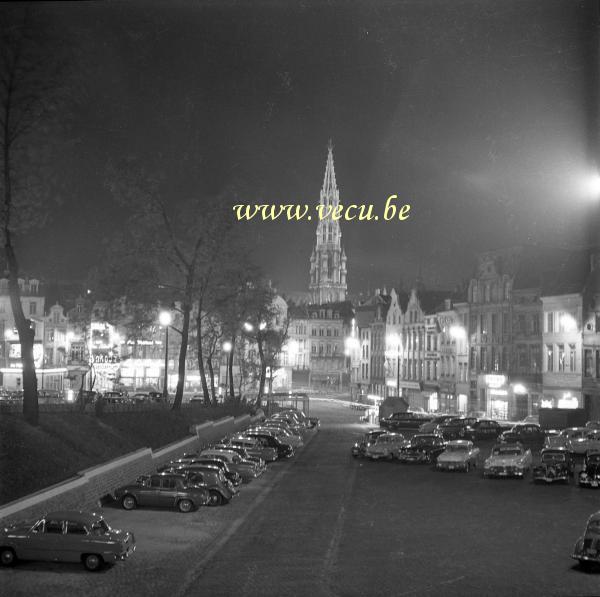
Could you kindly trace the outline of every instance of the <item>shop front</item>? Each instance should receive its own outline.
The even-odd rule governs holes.
[[[409,410],[419,410],[421,409],[428,410],[429,406],[428,399],[423,396],[423,387],[421,382],[414,381],[400,380],[401,397],[403,397],[409,404]]]

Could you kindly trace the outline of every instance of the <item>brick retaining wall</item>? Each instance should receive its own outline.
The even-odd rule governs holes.
[[[61,509],[92,510],[97,507],[99,500],[110,494],[117,487],[134,481],[139,475],[151,473],[162,464],[181,457],[184,453],[198,451],[204,446],[234,432],[247,428],[263,418],[264,414],[260,411],[256,416],[226,417],[215,422],[211,421],[193,427],[194,435],[153,452],[150,448],[144,448],[103,464],[79,472],[75,477],[10,503],[0,506],[0,519],[3,523],[35,517],[50,511]]]

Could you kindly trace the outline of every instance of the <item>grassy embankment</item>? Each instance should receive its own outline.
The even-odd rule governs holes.
[[[227,406],[209,407],[199,406],[178,411],[157,410],[105,413],[100,417],[93,413],[65,412],[49,413],[41,411],[39,427],[33,427],[25,423],[21,414],[0,413],[0,504],[6,503],[74,476],[78,472],[142,448],[157,449],[189,436],[189,426],[231,415],[238,415],[249,412],[242,407]]]

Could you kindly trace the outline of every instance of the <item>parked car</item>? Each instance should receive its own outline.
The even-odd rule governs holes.
[[[540,424],[539,415],[529,415],[519,422],[524,424],[531,423],[539,425]]]
[[[211,458],[221,460],[226,463],[230,470],[237,473],[241,476],[243,482],[247,483],[259,476],[263,471],[255,463],[242,459],[236,452],[225,449],[209,448],[201,452],[200,459],[204,456],[207,456]]]
[[[245,448],[250,455],[261,458],[266,462],[272,462],[278,459],[278,450],[275,448],[268,445],[259,438],[253,438],[242,435],[237,435],[230,438],[226,438],[223,442],[233,446]]]
[[[574,454],[583,455],[590,450],[600,450],[600,429],[579,428],[583,430],[581,435],[569,437],[566,443],[567,450]]]
[[[573,472],[573,460],[571,454],[564,448],[545,448],[540,451],[540,465],[533,467],[533,479],[534,483],[544,482],[549,483],[557,481],[561,481],[565,483],[569,483],[569,479]]]
[[[499,441],[512,444],[516,442],[529,445],[537,445],[541,446],[544,442],[546,434],[539,425],[533,423],[521,424],[520,423],[515,425],[509,430],[502,433],[499,437]]]
[[[449,415],[447,414],[445,415],[434,416],[431,420],[421,424],[418,429],[419,433],[432,433],[436,430],[438,426],[449,420],[457,417],[457,415]]]
[[[187,464],[203,464],[210,465],[219,469],[222,471],[226,479],[231,482],[234,487],[237,487],[242,484],[242,476],[236,471],[229,466],[229,464],[222,459],[214,457],[213,455],[203,455],[202,453],[196,458]]]
[[[600,421],[596,420],[587,421],[585,427],[591,429],[600,429]]]
[[[465,428],[464,437],[473,441],[478,440],[484,440],[491,439],[496,440],[503,431],[502,426],[496,421],[488,419],[481,419]]]
[[[243,436],[261,440],[264,446],[277,449],[278,458],[288,458],[294,456],[294,449],[289,445],[283,443],[271,434],[267,432],[249,430],[245,432]]]
[[[251,455],[246,448],[241,447],[230,444],[220,442],[211,446],[216,449],[221,449],[233,451],[239,455],[242,459],[254,463],[259,469],[263,473],[266,469],[266,462],[262,458],[255,456]]]
[[[240,492],[226,478],[221,470],[211,465],[203,464],[187,464],[171,471],[184,476],[187,482],[204,487],[209,492],[209,497],[207,505],[212,507],[219,506],[229,503]]]
[[[521,443],[505,443],[496,445],[492,448],[490,456],[484,461],[484,477],[506,477],[513,476],[523,478],[532,466],[532,454],[530,449],[526,449]]]
[[[365,449],[365,456],[373,460],[384,459],[391,459],[398,456],[399,453],[403,446],[407,444],[407,441],[402,434],[388,432],[379,435],[376,440]]]
[[[406,412],[398,412],[384,418],[380,419],[379,423],[382,428],[392,431],[399,429],[417,429],[424,423],[430,420],[433,417],[418,413],[408,411]]]
[[[435,434],[417,434],[409,441],[407,445],[403,447],[397,457],[400,461],[408,463],[412,462],[419,463],[435,463],[438,457],[445,449],[446,443],[442,436]]]
[[[301,436],[279,427],[263,423],[251,430],[264,431],[269,433],[278,439],[281,443],[286,444],[295,449],[303,446],[304,444]]]
[[[600,563],[600,512],[596,512],[589,517],[583,535],[577,541],[574,547],[573,552],[571,557],[579,561],[581,567],[585,570],[589,569],[595,564]]]
[[[110,564],[126,559],[135,551],[136,547],[134,535],[130,532],[112,529],[101,515],[92,512],[74,511],[56,511],[47,514],[33,521],[16,523],[0,529],[0,563],[4,566],[12,566],[19,560],[33,560],[57,562],[81,562],[87,570],[97,571],[105,564]]]
[[[583,467],[579,474],[578,478],[579,486],[586,487],[596,488],[600,487],[600,452],[596,451],[589,451],[585,453]]]
[[[353,444],[351,451],[353,457],[360,457],[365,456],[366,449],[377,440],[377,438],[383,434],[388,433],[388,431],[384,429],[372,429],[363,435],[362,438]]]
[[[477,419],[472,417],[454,417],[437,426],[436,432],[440,434],[444,439],[448,440],[465,438],[469,427],[473,425],[477,422]]]
[[[478,457],[480,453],[480,449],[474,446],[473,442],[469,440],[454,440],[447,443],[445,449],[437,458],[436,465],[436,469],[441,470],[461,470],[467,473],[472,467],[476,469]]]
[[[182,475],[167,472],[139,477],[136,483],[119,487],[113,493],[112,497],[121,504],[125,510],[132,510],[139,506],[165,507],[176,508],[181,512],[187,513],[198,507],[208,504],[210,496],[206,488],[192,484]]]

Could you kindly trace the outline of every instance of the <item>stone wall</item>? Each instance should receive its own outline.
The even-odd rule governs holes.
[[[12,521],[38,517],[49,511],[61,509],[92,510],[97,507],[102,499],[108,496],[119,486],[133,482],[139,475],[151,473],[160,465],[181,457],[188,452],[195,452],[227,435],[247,428],[264,418],[264,414],[260,411],[254,416],[228,417],[194,426],[190,430],[194,435],[155,451],[148,448],[144,448],[103,464],[79,472],[75,477],[0,507],[0,520],[5,524]]]

